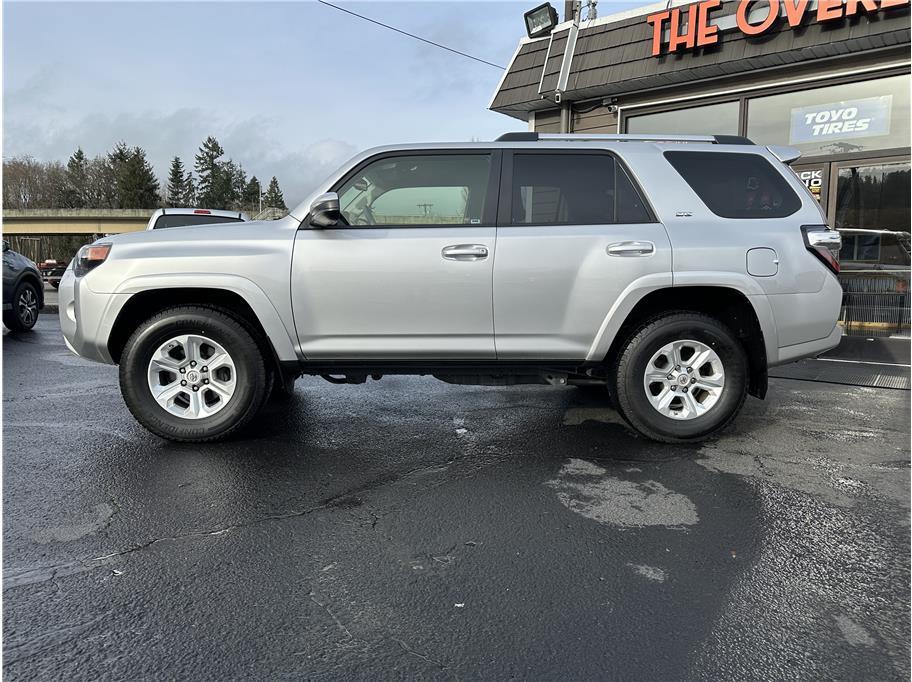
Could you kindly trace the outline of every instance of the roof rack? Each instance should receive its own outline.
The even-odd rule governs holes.
[[[600,141],[623,142],[664,142],[687,143],[702,143],[744,145],[754,145],[752,141],[746,137],[729,135],[649,135],[627,134],[593,134],[577,133],[559,134],[528,132],[512,132],[501,135],[496,141],[507,142],[562,141]]]

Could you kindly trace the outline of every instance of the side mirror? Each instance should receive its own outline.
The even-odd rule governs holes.
[[[333,192],[327,192],[316,198],[310,207],[310,225],[314,228],[322,228],[331,227],[339,223],[342,218],[342,214],[340,208],[340,201],[337,193]]]

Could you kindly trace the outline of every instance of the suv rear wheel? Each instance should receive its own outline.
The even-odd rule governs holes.
[[[616,392],[620,412],[632,427],[647,437],[664,442],[682,442],[700,440],[725,427],[736,417],[746,398],[748,379],[748,364],[744,348],[732,332],[717,319],[698,313],[680,312],[667,314],[649,321],[630,337],[621,351],[615,374]]]
[[[182,306],[165,310],[140,325],[128,340],[120,360],[120,384],[127,406],[138,421],[155,434],[170,440],[189,442],[203,442],[221,439],[243,427],[259,410],[266,396],[268,377],[262,353],[251,332],[242,322],[218,309],[193,306]]]

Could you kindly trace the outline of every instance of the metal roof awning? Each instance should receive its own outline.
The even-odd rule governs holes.
[[[910,20],[908,6],[871,16],[861,15],[835,23],[809,23],[793,29],[783,20],[762,36],[752,37],[737,31],[725,31],[715,46],[652,56],[653,27],[645,21],[650,8],[644,8],[637,14],[628,12],[574,25],[572,21],[559,24],[549,37],[521,40],[489,106],[493,110],[524,120],[530,111],[554,108],[562,99],[575,101],[620,95],[689,83],[700,80],[745,74],[760,70],[786,68],[810,62],[910,45]],[[713,17],[728,24],[738,5],[738,0],[726,0]]]

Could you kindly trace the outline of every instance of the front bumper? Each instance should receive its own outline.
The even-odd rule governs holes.
[[[66,346],[77,355],[92,360],[108,364],[115,364],[108,350],[108,340],[114,323],[120,310],[132,294],[98,294],[90,288],[86,277],[76,278],[72,269],[68,269],[61,279],[58,293],[59,309],[58,314]]]

